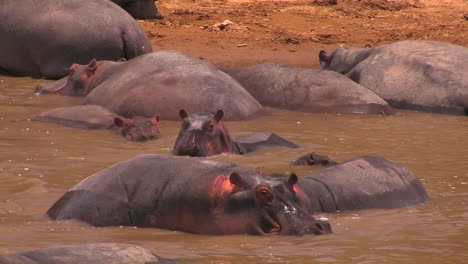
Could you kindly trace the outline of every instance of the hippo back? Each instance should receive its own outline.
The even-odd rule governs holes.
[[[97,263],[118,264],[135,264],[158,263],[176,263],[173,261],[161,258],[145,248],[131,244],[121,243],[95,243],[93,244],[86,244],[70,245],[48,248],[39,249],[9,254],[0,255],[0,264],[83,264]]]
[[[94,104],[101,105],[125,117],[142,116],[150,116],[159,113],[164,120],[179,120],[179,110],[184,109],[191,113],[204,112],[215,112],[219,109],[224,109],[226,120],[242,120],[254,118],[263,114],[263,108],[239,83],[206,61],[188,56],[175,51],[162,51],[154,53],[147,54],[129,61],[120,67],[111,77],[96,88],[86,97],[85,104]]]
[[[76,128],[95,129],[110,129],[114,127],[114,118],[121,117],[101,106],[93,105],[77,105],[75,106],[56,108],[43,113],[32,119],[35,121],[54,123]]]
[[[429,198],[422,183],[407,169],[385,158],[376,156],[363,156],[351,160],[328,168],[301,178],[299,183],[311,200],[309,210],[313,212],[333,212],[349,210],[381,208],[396,208],[411,205],[421,204],[427,202]]]
[[[233,170],[248,173],[248,170],[239,168],[232,164],[202,159],[181,157],[175,158],[170,156],[154,155],[147,154],[138,156],[127,161],[121,162],[87,177],[64,194],[46,213],[53,219],[78,219],[97,226],[114,226],[123,225],[148,226],[150,222],[154,221],[150,216],[153,210],[163,211],[173,211],[173,200],[165,201],[166,197],[197,197],[201,200],[200,193],[205,193],[210,181],[214,175]],[[208,210],[207,207],[199,210]],[[160,214],[161,219],[165,216]]]
[[[240,82],[262,105],[279,108],[300,111],[319,113],[354,113],[377,114],[388,114],[393,113],[392,109],[385,101],[375,94],[364,87],[335,72],[325,70],[301,68],[289,65],[281,64],[267,63],[248,67],[229,69],[222,69],[227,73]]]
[[[129,59],[152,51],[151,43],[138,23],[125,11],[110,1],[96,0],[49,0],[38,1],[34,0],[1,0],[0,5],[0,16],[3,20],[0,24],[0,34],[3,38],[0,42],[0,68],[11,74],[17,75],[50,78],[59,78],[68,74],[68,69],[72,63],[86,64],[93,58],[101,60],[117,60],[121,58]]]

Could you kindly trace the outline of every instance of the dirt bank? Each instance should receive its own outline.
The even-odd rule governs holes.
[[[318,67],[318,51],[322,49],[330,51],[340,44],[362,46],[366,44],[377,45],[408,39],[438,40],[468,46],[468,21],[464,16],[468,14],[468,2],[464,0],[351,0],[321,0],[299,1],[271,0],[267,1],[237,0],[218,1],[196,0],[161,0],[156,3],[166,16],[164,20],[153,20],[139,21],[150,37],[155,50],[166,49],[178,50],[193,56],[204,58],[220,66],[232,66],[249,65],[268,61],[286,63],[307,67]]]

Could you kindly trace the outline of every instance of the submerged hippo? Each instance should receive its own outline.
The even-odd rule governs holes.
[[[312,152],[313,153],[308,153],[300,157],[292,163],[294,165],[311,166],[315,165],[330,166],[338,164],[338,163],[332,160],[327,156],[317,154]]]
[[[0,69],[9,74],[21,76],[31,76],[37,78],[60,78],[68,74],[68,69],[72,63],[84,64],[95,58],[101,60],[117,60],[121,58],[129,59],[152,51],[152,47],[145,33],[138,23],[125,11],[110,1],[96,0],[45,0],[41,1],[33,0],[1,0],[0,5],[0,33],[1,37],[0,46]]]
[[[243,120],[256,118],[264,114],[263,108],[239,83],[207,61],[191,57],[175,51],[162,51],[144,55],[126,62],[91,62],[86,66],[77,66],[71,73],[68,79],[63,79],[51,84],[38,87],[35,92],[42,93],[59,91],[65,95],[86,96],[84,104],[92,104],[101,105],[122,116],[129,118],[135,116],[151,116],[159,113],[163,120],[178,120],[178,110],[184,108],[191,112],[214,112],[222,107],[227,113],[226,120]]]
[[[120,6],[124,9],[136,19],[162,19],[163,17],[159,10],[155,4],[155,0],[111,0],[115,3]]]
[[[0,264],[88,264],[93,263],[122,264],[131,264],[164,263],[168,264],[176,262],[159,257],[147,249],[134,245],[122,243],[97,243],[93,244],[71,245],[49,248],[39,249],[11,254],[0,255]]]
[[[121,135],[127,139],[133,141],[142,141],[160,138],[159,124],[159,114],[151,118],[139,117],[135,117],[128,119],[122,117],[112,112],[101,106],[93,105],[78,105],[76,106],[56,108],[43,113],[32,119],[38,121],[54,123],[76,128],[89,129],[107,129],[118,130]]]
[[[209,156],[223,153],[240,154],[244,154],[255,151],[259,148],[267,146],[283,146],[297,149],[297,145],[282,138],[270,132],[261,132],[242,137],[236,140],[232,139],[227,129],[222,121],[224,114],[223,110],[218,110],[215,114],[209,113],[196,113],[190,115],[183,109],[179,111],[179,115],[182,120],[182,125],[177,138],[172,152],[176,155],[201,156]]]
[[[384,100],[366,88],[356,83],[341,75],[331,71],[315,69],[307,69],[284,64],[268,63],[246,67],[226,69],[222,69],[235,79],[256,99],[264,106],[300,111],[318,113],[351,113],[374,114],[391,114],[395,112]]]
[[[331,229],[328,222],[315,219],[297,203],[294,190],[297,185],[297,176],[292,174],[288,177],[268,177],[251,170],[238,167],[233,164],[214,161],[202,158],[176,157],[147,154],[119,163],[92,175],[80,182],[63,195],[47,212],[48,216],[55,220],[74,219],[84,221],[95,226],[131,226],[160,228],[202,234],[220,235],[235,234],[270,235],[288,235],[323,234],[330,233]]]
[[[321,68],[335,71],[345,75],[365,87],[371,90],[384,99],[391,105],[397,108],[439,113],[468,115],[468,72],[465,67],[468,60],[468,49],[461,46],[435,41],[421,41],[407,40],[372,48],[339,47],[331,55],[322,50],[319,55]]]

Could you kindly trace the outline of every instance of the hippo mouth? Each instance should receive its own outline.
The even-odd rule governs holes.
[[[281,230],[281,226],[275,216],[269,213],[267,213],[261,218],[259,226],[257,228],[257,232],[262,235],[279,235]]]

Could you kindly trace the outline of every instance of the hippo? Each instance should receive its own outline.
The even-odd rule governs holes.
[[[238,154],[244,154],[255,151],[259,148],[266,146],[281,146],[293,148],[297,148],[297,145],[282,138],[270,132],[261,132],[242,137],[237,140],[232,139],[226,127],[222,121],[224,115],[224,111],[219,109],[215,114],[204,112],[200,113],[196,113],[189,115],[184,109],[180,109],[179,115],[182,120],[182,125],[177,138],[172,152],[176,155],[201,156],[210,156],[223,153]]]
[[[332,160],[327,156],[317,154],[312,152],[313,153],[308,153],[300,157],[292,163],[293,165],[306,166],[320,165],[325,166],[332,166],[338,164],[338,163]]]
[[[351,210],[368,209],[390,209],[423,204],[429,201],[429,197],[421,181],[417,178],[407,169],[390,160],[379,156],[373,156],[368,155],[354,158],[319,171],[299,178],[298,183],[299,188],[295,189],[300,204],[306,207],[308,212],[313,213],[322,212],[331,213]]]
[[[143,264],[150,263],[175,264],[175,261],[162,258],[154,254],[148,249],[135,245],[123,243],[95,243],[93,244],[86,244],[70,245],[48,248],[39,249],[11,254],[6,254],[0,255],[0,264],[84,264],[96,263],[117,264]]]
[[[117,164],[91,175],[73,187],[55,202],[46,213],[52,220],[77,219],[97,227],[112,226],[130,226],[159,228],[199,234],[219,235],[238,234],[263,235],[318,235],[330,233],[331,227],[328,221],[316,219],[299,205],[294,192],[298,179],[294,174],[282,177],[268,177],[252,170],[241,168],[233,164],[215,161],[204,158],[166,156],[153,154],[145,154]]]
[[[335,72],[326,70],[302,68],[284,64],[269,63],[265,63],[246,67],[234,68],[223,68],[222,70],[238,81],[248,92],[264,106],[297,111],[316,113],[320,113],[383,114],[393,114],[395,111],[381,98],[364,87]]]
[[[155,4],[155,0],[110,0],[120,6],[136,19],[160,19],[164,18]]]
[[[347,46],[337,48],[331,55],[322,50],[319,54],[320,63],[322,69],[332,70],[347,76],[354,81],[376,93],[394,107],[411,110],[445,114],[468,115],[468,72],[465,67],[468,59],[468,49],[464,47],[447,43],[435,41],[407,40],[376,47],[356,48]]]
[[[12,75],[40,78],[58,79],[68,74],[70,66],[74,63],[84,64],[95,58],[99,60],[117,60],[121,58],[130,59],[152,51],[151,43],[140,25],[124,10],[110,1],[96,0],[66,0],[45,0],[41,1],[31,0],[2,0],[0,4],[0,16],[3,20],[0,24],[0,67],[2,71]]]
[[[86,129],[105,129],[118,130],[121,135],[127,139],[133,141],[145,141],[160,138],[159,124],[159,115],[153,116],[152,118],[136,117],[129,119],[124,118],[112,112],[101,106],[95,105],[76,105],[76,106],[56,108],[43,113],[31,120],[53,123],[56,123],[70,127]]]
[[[161,51],[150,54],[146,54],[126,62],[110,63],[90,62],[92,71],[87,71],[87,66],[79,67],[69,77],[71,81],[59,80],[57,85],[53,84],[38,87],[35,92],[40,93],[55,92],[59,89],[63,95],[86,95],[84,103],[89,104],[101,105],[118,114],[127,118],[135,116],[152,116],[159,113],[163,120],[179,120],[178,111],[183,108],[191,112],[214,112],[222,107],[227,113],[225,119],[230,120],[248,120],[263,116],[265,113],[263,107],[236,81],[213,65],[206,61],[188,56],[176,51]],[[89,75],[81,74],[75,74],[80,69],[91,73]],[[69,84],[64,86],[65,81]]]
[[[113,61],[103,60],[98,62],[96,59],[91,59],[87,65],[80,65],[75,63],[70,66],[68,75],[54,82],[44,83],[37,86],[34,93],[41,94],[58,94],[68,96],[84,97],[108,78],[113,72],[114,68],[127,61],[126,59],[122,58],[117,61]]]

